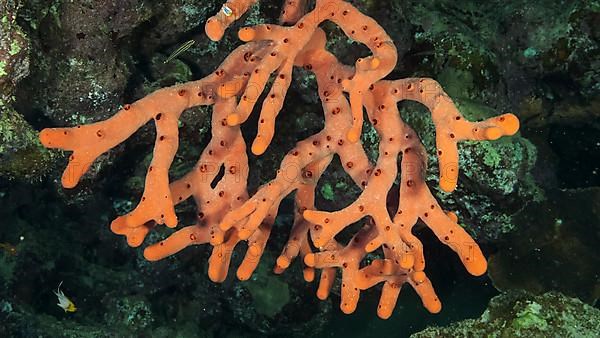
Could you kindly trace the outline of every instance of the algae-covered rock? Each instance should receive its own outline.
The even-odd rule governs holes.
[[[494,297],[491,301],[487,309],[479,319],[470,319],[451,324],[447,327],[432,327],[412,335],[411,338],[445,337],[487,337],[491,338],[502,337],[596,337],[600,331],[600,310],[581,302],[577,299],[567,297],[559,293],[552,292],[537,296],[525,292],[514,291]]]
[[[414,52],[403,62],[420,68],[427,73],[437,73],[448,66],[470,73],[481,95],[514,108],[521,102],[533,96],[542,97],[547,101],[554,101],[567,91],[590,97],[598,94],[599,65],[597,60],[599,31],[596,23],[600,14],[600,7],[597,1],[539,2],[520,0],[504,2],[456,1],[449,0],[427,1],[410,0],[406,1],[393,1],[388,8],[414,27]]]
[[[31,75],[23,83],[18,94],[20,103],[27,114],[43,115],[59,126],[72,125],[92,122],[112,116],[123,102],[123,96],[126,89],[129,73],[127,65],[129,55],[121,51],[118,44],[150,15],[150,9],[140,0],[130,0],[122,2],[100,1],[87,2],[75,1],[52,1],[51,3],[38,1],[27,1],[19,14],[31,36],[38,37],[32,40],[32,60]],[[28,88],[38,88],[34,92]]]
[[[290,294],[288,285],[275,275],[271,273],[265,264],[261,264],[252,276],[250,280],[246,283],[246,287],[252,296],[257,312],[261,314],[273,318],[276,314],[280,313],[283,308],[290,300]]]
[[[38,139],[36,131],[24,120],[22,116],[12,109],[9,103],[4,104],[0,100],[0,177],[11,179],[17,179],[30,182],[39,180],[43,175],[47,173],[52,163],[53,155],[41,145]]]
[[[19,1],[7,0],[0,0],[0,147],[0,177],[7,179],[17,179],[29,182],[38,180],[48,171],[52,156],[42,147],[37,138],[37,133],[13,107],[15,86],[29,73],[29,48],[28,39],[16,22]]]
[[[6,100],[12,92],[15,85],[29,73],[29,60],[28,58],[29,50],[27,37],[16,23],[17,12],[19,8],[19,1],[13,0],[0,0],[0,100]]]
[[[0,332],[10,337],[53,337],[76,338],[107,338],[121,336],[127,333],[111,327],[90,324],[83,324],[73,321],[67,319],[63,320],[59,320],[55,317],[44,314],[33,313],[19,308],[17,312],[12,309],[7,312],[0,308]]]
[[[141,296],[129,296],[131,297],[117,298],[108,297],[106,307],[113,310],[108,312],[105,315],[106,322],[113,323],[114,326],[121,327],[123,331],[130,330],[137,332],[142,332],[150,327],[155,321],[151,308],[150,302]]]
[[[272,250],[267,250],[262,256],[257,269],[248,281],[234,280],[233,276],[229,277],[219,289],[226,291],[223,296],[227,312],[236,327],[247,328],[248,332],[257,332],[265,335],[276,336],[282,332],[286,332],[291,336],[301,336],[308,332],[316,334],[322,332],[331,318],[332,306],[331,301],[322,301],[314,297],[306,297],[312,288],[303,278],[302,268],[300,262],[295,262],[282,275],[277,275],[272,272],[276,255]],[[238,266],[244,256],[235,250],[232,254],[232,266]],[[282,225],[275,223],[274,228]]]

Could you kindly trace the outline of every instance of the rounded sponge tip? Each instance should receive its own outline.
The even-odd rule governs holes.
[[[268,145],[267,141],[263,138],[257,137],[254,141],[252,145],[251,150],[254,155],[262,155],[266,150],[268,146]]]
[[[223,36],[225,31],[223,26],[217,19],[213,18],[212,18],[207,21],[207,22],[205,26],[205,31],[208,37],[213,41],[217,41],[221,40]]]
[[[153,262],[153,261],[157,261],[165,257],[165,254],[161,254],[160,250],[156,250],[157,248],[155,244],[144,249],[143,255],[146,260]]]
[[[311,253],[312,254],[307,254],[304,258],[304,262],[307,266],[312,267],[314,267],[316,263],[316,259],[315,255]]]
[[[254,40],[255,36],[256,38],[256,33],[254,29],[247,27],[245,27],[239,30],[238,35],[239,39],[243,41],[244,42],[248,42]]]
[[[464,265],[469,273],[474,276],[480,276],[484,274],[487,270],[487,261],[483,255],[480,252],[476,252],[463,260]]]
[[[453,192],[456,189],[457,185],[457,178],[455,177],[441,177],[439,182],[439,186],[444,192],[449,193]],[[448,175],[443,175],[446,176]]]
[[[433,299],[431,300],[423,300],[423,304],[424,306],[430,313],[435,314],[440,312],[442,307],[442,306],[441,302],[437,299]]]
[[[276,265],[281,268],[285,269],[289,267],[290,263],[290,261],[287,257],[283,256],[279,256],[276,261]]]
[[[52,148],[56,145],[53,145],[54,134],[51,129],[46,128],[42,130],[39,134],[39,139],[43,146],[48,148]]]
[[[520,127],[520,123],[519,119],[515,115],[511,113],[507,113],[502,115],[497,118],[501,125],[504,131],[505,135],[513,135],[518,131]]]

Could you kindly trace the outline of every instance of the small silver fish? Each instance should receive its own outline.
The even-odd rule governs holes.
[[[173,52],[164,62],[164,64],[168,63],[184,52],[190,48],[195,44],[195,40],[190,40],[186,42],[174,51]]]

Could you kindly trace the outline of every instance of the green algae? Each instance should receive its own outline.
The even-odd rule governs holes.
[[[577,299],[568,297],[556,292],[551,292],[540,295],[535,295],[520,291],[512,291],[495,297],[491,300],[487,310],[477,319],[469,319],[452,324],[446,327],[432,327],[410,336],[412,338],[447,337],[487,337],[491,338],[520,337],[595,337],[600,330],[600,310],[586,304]]]
[[[6,62],[4,61],[0,61],[0,77],[5,76],[8,74],[6,70]]]
[[[336,198],[335,197],[334,189],[331,184],[327,183],[323,184],[320,190],[321,194],[322,197],[327,200],[332,201]]]
[[[17,179],[27,181],[37,181],[47,173],[50,169],[54,155],[43,147],[39,141],[36,131],[17,113],[8,105],[2,104],[0,107],[0,155],[3,161],[0,161],[0,176],[9,179]]]
[[[277,276],[272,274],[270,270],[266,266],[266,262],[262,262],[252,276],[250,280],[245,283],[245,286],[251,294],[257,312],[268,317],[273,317],[282,311],[283,307],[290,302],[290,293],[288,285]]]

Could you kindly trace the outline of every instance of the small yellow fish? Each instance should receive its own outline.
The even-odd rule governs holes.
[[[16,256],[17,254],[17,248],[13,245],[9,243],[0,243],[0,249],[4,250],[7,254],[9,254],[13,256]]]
[[[57,290],[52,292],[57,296],[59,302],[56,304],[66,312],[74,312],[78,311],[74,303],[66,296],[65,295],[60,288],[63,282],[61,281],[58,286]]]

